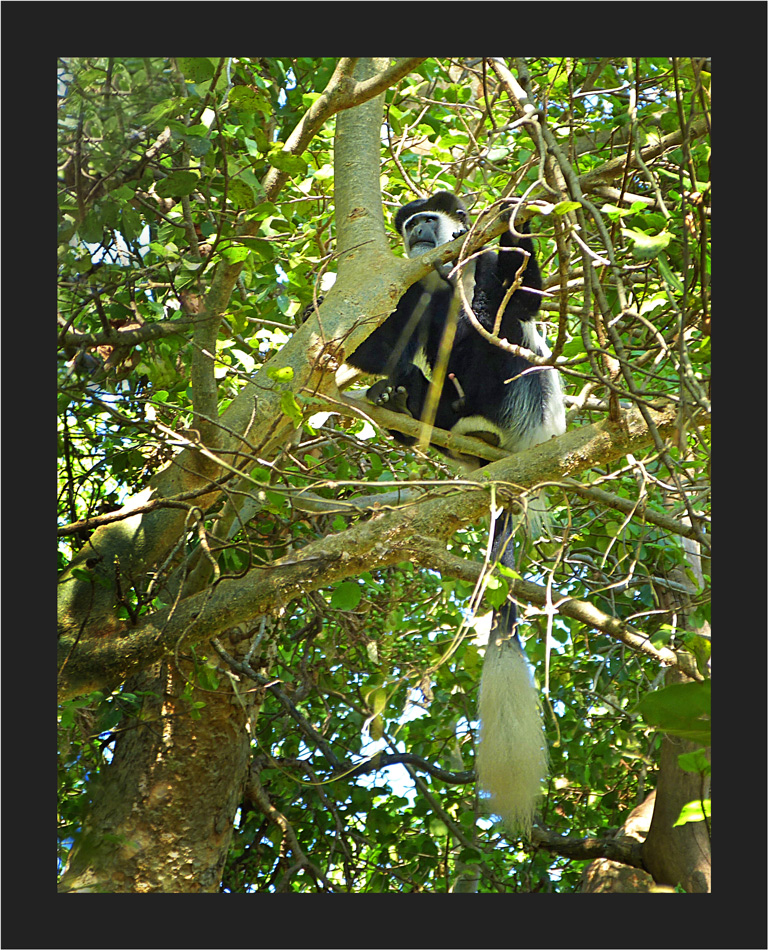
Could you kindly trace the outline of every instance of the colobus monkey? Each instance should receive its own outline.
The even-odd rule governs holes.
[[[399,386],[406,392],[413,371],[419,366],[431,366],[436,357],[456,287],[446,276],[451,266],[446,265],[409,287],[399,301],[396,310],[348,357],[347,362],[369,374],[382,375],[390,379],[392,394],[381,385],[372,387],[368,394],[372,401],[386,404]],[[415,257],[451,241],[468,230],[469,217],[462,203],[450,192],[439,192],[428,199],[418,199],[401,207],[395,216],[395,227],[403,240],[407,258]],[[413,401],[413,412],[410,406],[389,406],[419,417],[422,406]]]
[[[367,390],[370,400],[421,419],[429,389],[431,373],[440,358],[447,359],[447,370],[437,404],[434,426],[463,435],[473,435],[512,452],[522,451],[565,432],[564,403],[559,375],[554,368],[537,366],[490,343],[479,334],[463,307],[459,310],[454,341],[447,355],[439,352],[453,297],[459,287],[438,270],[406,291],[393,314],[348,358],[352,366],[387,377]],[[502,609],[495,611],[480,684],[479,715],[481,722],[477,768],[480,787],[488,794],[490,809],[513,828],[529,832],[547,768],[547,752],[538,699],[516,627],[516,604],[510,597]],[[551,355],[534,322],[538,309],[541,277],[527,223],[518,239],[509,229],[501,237],[498,251],[484,251],[463,279],[466,296],[479,323],[491,332],[509,289],[521,271],[521,285],[505,303],[497,336],[545,357]],[[394,221],[410,258],[449,241],[467,230],[470,221],[462,202],[449,192],[439,192],[430,198],[413,201],[401,208]],[[494,524],[494,559],[506,567],[514,567],[511,518],[505,511]],[[483,462],[462,458],[472,466]],[[395,434],[403,443],[413,441]]]

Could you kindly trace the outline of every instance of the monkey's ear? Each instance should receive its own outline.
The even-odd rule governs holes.
[[[455,214],[458,220],[462,223],[463,229],[460,233],[465,233],[469,229],[470,221],[470,217],[468,212],[464,208],[460,208],[456,210]]]

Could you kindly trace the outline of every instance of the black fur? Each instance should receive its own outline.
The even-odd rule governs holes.
[[[512,451],[522,450],[564,431],[563,403],[558,374],[553,369],[541,368],[483,339],[463,308],[459,311],[455,340],[447,356],[447,373],[438,399],[434,426],[466,435],[474,435]],[[387,376],[369,389],[368,396],[372,401],[421,419],[431,382],[422,370],[433,371],[441,357],[440,346],[456,285],[437,272],[406,290],[395,311],[348,360],[363,371]],[[533,323],[539,309],[541,277],[531,237],[524,236],[518,240],[509,230],[502,235],[498,252],[486,251],[477,258],[474,269],[474,288],[468,296],[478,322],[491,333],[507,290],[522,269],[521,285],[506,303],[497,336],[543,356],[549,354]],[[408,203],[397,214],[395,223],[404,240],[407,254],[422,253],[466,230],[469,219],[461,202],[450,193],[440,192],[430,198]],[[413,439],[393,432],[399,441],[412,445]],[[413,239],[426,239],[422,247]]]
[[[464,308],[453,308],[457,320],[455,336],[448,353],[441,353],[441,343],[458,285],[436,270],[431,276],[408,289],[391,315],[348,360],[355,367],[387,377],[368,389],[368,397],[374,402],[422,419],[430,385],[422,367],[432,374],[440,360],[447,360],[447,370],[439,396],[434,426],[461,434],[477,436],[513,452],[521,451],[565,430],[564,406],[558,373],[554,368],[539,367],[483,339]],[[517,614],[514,599],[510,597],[494,614],[481,680],[479,710],[482,723],[477,765],[480,788],[487,793],[490,807],[511,827],[529,831],[547,768],[546,740],[539,714],[538,700],[517,632]],[[473,285],[467,296],[478,322],[491,333],[543,356],[550,355],[534,324],[540,301],[541,277],[527,223],[519,239],[508,230],[501,237],[498,251],[485,251],[475,260]],[[456,197],[442,191],[426,201],[411,202],[398,212],[395,222],[409,257],[448,241],[468,227],[467,213]],[[505,567],[515,568],[510,511],[502,511],[494,523],[493,559]],[[505,304],[498,329],[496,317],[519,272],[521,284]],[[409,445],[413,440],[394,431],[393,436]],[[461,459],[466,462],[483,465],[481,459]]]
[[[433,423],[437,428],[475,436],[512,451],[521,451],[564,431],[564,408],[558,372],[537,366],[483,339],[463,307],[458,312],[455,340],[448,354],[439,353],[452,299],[459,289],[438,270],[406,291],[393,314],[348,358],[351,364],[367,372],[386,376],[367,390],[370,400],[421,419],[431,383],[421,368],[433,371],[440,358],[447,359],[447,368]],[[540,305],[541,276],[527,222],[519,239],[508,230],[501,235],[498,251],[484,251],[475,261],[473,286],[468,296],[479,324],[492,333],[506,293],[521,272],[520,287],[513,293],[504,308],[497,335],[511,343],[521,345],[543,356],[549,353],[534,324]],[[468,228],[469,218],[461,201],[449,192],[438,192],[430,198],[410,202],[399,210],[394,221],[410,257],[447,242]],[[506,511],[496,522],[494,537],[495,556],[503,565],[514,567],[510,520]],[[514,603],[510,600],[496,618],[501,629],[511,633],[515,623]],[[393,436],[405,444],[413,444],[412,438],[393,431]],[[460,459],[472,467],[484,464],[481,459]]]
[[[401,298],[395,311],[348,358],[347,362],[366,373],[388,377],[393,385],[403,385],[409,378],[410,370],[419,354],[437,352],[454,293],[454,285],[436,268],[428,277],[410,286]],[[451,193],[439,192],[428,199],[418,199],[403,206],[395,216],[395,226],[403,240],[407,257],[414,257],[451,240],[467,229],[468,215],[462,203]],[[372,401],[381,401],[375,395]]]

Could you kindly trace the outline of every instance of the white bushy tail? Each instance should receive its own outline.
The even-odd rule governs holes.
[[[528,835],[547,774],[548,758],[538,696],[523,650],[517,638],[500,639],[497,632],[491,632],[484,662],[479,695],[480,740],[477,760],[477,769],[480,789],[489,794],[488,810],[501,817],[509,829]]]

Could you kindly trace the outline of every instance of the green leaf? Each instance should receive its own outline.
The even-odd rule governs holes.
[[[664,277],[678,294],[682,294],[684,289],[683,284],[679,278],[672,270],[669,265],[666,254],[660,253],[658,259],[658,263],[659,269]]]
[[[233,246],[232,245],[221,248],[221,254],[230,264],[239,262],[247,259],[250,253],[246,247],[242,246]]]
[[[215,71],[213,63],[208,58],[186,57],[182,57],[177,60],[179,68],[187,81],[196,84],[204,82],[212,78]]]
[[[706,752],[703,748],[700,748],[688,753],[681,753],[678,757],[678,766],[685,771],[703,774],[711,774],[711,765]]]
[[[307,163],[303,156],[291,154],[280,147],[271,151],[267,156],[268,162],[280,171],[284,172],[289,175],[296,175],[305,174],[307,167]]]
[[[370,709],[374,715],[380,715],[386,707],[388,699],[388,694],[386,689],[381,688],[374,691],[369,698]]]
[[[331,606],[336,609],[349,611],[355,609],[359,604],[362,597],[362,593],[359,585],[351,581],[345,581],[336,587],[331,596]]]
[[[98,726],[98,732],[100,733],[108,731],[116,726],[123,719],[123,712],[117,704],[113,703],[106,707],[99,719]]]
[[[162,197],[182,197],[191,194],[198,186],[200,181],[200,177],[198,173],[186,170],[181,170],[175,172],[157,184],[156,189],[157,194]]]
[[[691,822],[700,821],[711,818],[711,800],[707,799],[702,801],[693,801],[688,803],[683,807],[677,820],[674,822],[673,827],[678,827]]]
[[[200,665],[198,669],[198,681],[201,687],[208,690],[217,690],[219,685],[219,678],[214,669],[213,669],[207,665]]]
[[[554,213],[561,216],[576,210],[581,207],[581,202],[575,201],[563,201],[556,204],[553,209]]]
[[[303,416],[302,411],[297,401],[293,392],[286,391],[281,394],[280,401],[281,409],[284,415],[288,416],[296,427],[299,427],[302,423]]]
[[[288,366],[285,366],[277,368],[267,367],[267,375],[272,379],[278,382],[282,382],[287,383],[293,380],[294,374],[292,367]]]
[[[95,576],[92,572],[81,568],[74,568],[70,571],[73,577],[79,580],[87,583],[91,583]]]
[[[124,237],[129,241],[134,241],[138,239],[144,226],[144,223],[140,214],[132,208],[127,207],[122,210],[120,220],[119,228]]]
[[[711,743],[711,682],[675,684],[645,695],[639,704],[639,708],[646,722],[667,733],[691,740],[706,746]]]
[[[429,822],[429,828],[430,834],[434,837],[447,837],[448,833],[448,829],[445,823],[441,819],[432,817]]]
[[[272,105],[268,96],[260,90],[252,86],[237,86],[230,90],[229,97],[229,104],[244,112],[259,112],[266,116],[272,115]]]
[[[248,183],[240,179],[232,179],[229,181],[228,196],[238,209],[249,209],[254,207],[256,203],[256,197],[252,189]]]
[[[658,256],[669,244],[672,239],[671,233],[665,231],[658,234],[650,235],[638,230],[622,228],[622,234],[632,242],[632,256],[639,260],[649,260]]]
[[[184,112],[187,107],[188,102],[187,98],[176,97],[172,97],[159,102],[148,111],[145,116],[145,121],[147,125],[162,128],[168,121],[172,117],[178,116]]]
[[[486,598],[491,607],[497,609],[503,606],[507,598],[509,588],[506,582],[495,575],[489,578],[485,591]]]
[[[87,212],[84,218],[78,229],[81,238],[85,243],[92,244],[97,244],[101,242],[103,235],[104,224],[98,210],[95,208]]]
[[[253,132],[253,138],[245,137],[244,142],[247,151],[250,156],[258,159],[263,157],[263,155],[269,151],[269,142],[262,130],[258,129]]]

